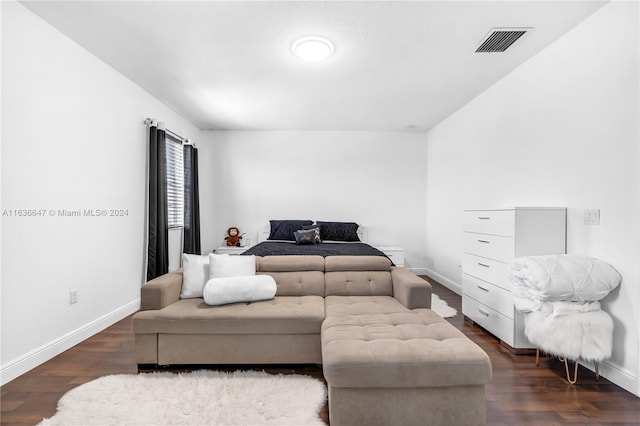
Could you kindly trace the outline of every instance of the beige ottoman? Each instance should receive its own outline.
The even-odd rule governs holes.
[[[490,381],[492,373],[490,360],[486,353],[454,327],[431,311],[426,309],[412,312],[381,314],[329,315],[322,325],[322,352],[324,376],[328,384],[330,422],[332,426],[352,425],[469,425],[486,423],[484,385]]]

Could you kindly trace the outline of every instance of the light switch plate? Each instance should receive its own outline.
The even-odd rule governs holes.
[[[587,225],[599,225],[600,223],[600,210],[598,209],[585,209],[584,212],[584,224]]]
[[[70,299],[69,298],[70,304],[74,304],[78,302],[78,291],[74,289],[69,291],[69,295]]]

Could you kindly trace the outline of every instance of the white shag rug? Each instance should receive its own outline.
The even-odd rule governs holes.
[[[152,373],[133,375],[114,375],[102,377],[75,388],[68,392],[59,400],[56,414],[52,418],[42,420],[41,425],[215,425],[324,425],[318,414],[327,397],[325,384],[318,380],[305,375],[274,375],[259,371],[239,371],[230,373],[200,370],[188,373]]]
[[[444,300],[440,299],[437,295],[432,293],[431,310],[443,318],[449,318],[453,317],[457,315],[457,310],[449,306]]]

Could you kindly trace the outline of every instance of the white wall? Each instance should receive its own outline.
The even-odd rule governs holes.
[[[604,369],[604,375],[634,393],[640,394],[639,375],[640,240],[640,220],[639,131],[638,2],[614,2],[605,6],[573,30],[489,89],[429,132],[427,154],[427,243],[428,265],[434,274],[458,290],[461,280],[460,260],[462,248],[461,215],[463,209],[514,206],[568,206],[568,252],[600,258],[613,264],[624,277],[622,287],[604,299],[603,307],[615,320],[614,353]],[[584,226],[583,210],[600,208],[602,223],[598,226]]]
[[[396,245],[405,248],[406,267],[419,269],[425,267],[425,187],[426,173],[424,165],[426,152],[425,135],[402,132],[308,132],[213,131],[202,133],[206,142],[199,145],[201,166],[200,183],[203,250],[208,252],[222,244],[228,226],[237,226],[255,242],[259,225],[274,219],[296,219],[354,221],[368,228],[369,243],[376,245]],[[215,171],[212,177],[202,170],[207,161]]]
[[[2,212],[20,209],[44,209],[44,217],[2,217],[1,357],[2,384],[136,310],[139,303],[139,289],[143,280],[146,135],[145,117],[162,119],[168,128],[197,141],[199,131],[152,96],[70,40],[18,3],[2,1]],[[58,210],[124,209],[128,215],[121,217],[60,217]],[[79,303],[70,306],[68,292],[72,289],[79,291]]]

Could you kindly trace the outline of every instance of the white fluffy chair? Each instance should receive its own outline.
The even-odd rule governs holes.
[[[620,284],[621,278],[618,272],[606,262],[582,256],[564,255],[522,257],[514,260],[510,266],[510,273],[514,291],[514,300],[516,308],[525,313],[525,334],[531,343],[537,346],[536,357],[536,365],[538,365],[540,348],[547,353],[560,357],[564,362],[568,381],[573,384],[577,381],[578,360],[590,361],[594,362],[596,374],[598,378],[598,362],[610,357],[612,352],[613,320],[607,312],[602,311],[599,300]],[[575,360],[574,376],[572,380],[569,370],[568,360]]]
[[[546,353],[557,356],[564,361],[568,381],[573,384],[577,379],[578,360],[592,361],[598,378],[598,362],[610,357],[612,352],[613,321],[609,314],[601,310],[587,312],[575,312],[564,315],[558,316],[540,311],[533,312],[525,314],[525,334],[530,342]],[[576,360],[572,379],[569,371],[568,360]],[[539,350],[536,352],[536,364],[538,366]]]

